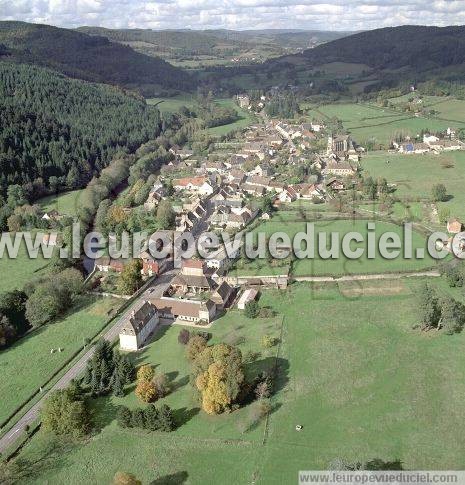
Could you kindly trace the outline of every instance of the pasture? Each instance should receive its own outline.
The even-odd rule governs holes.
[[[45,325],[20,339],[13,345],[0,353],[0,370],[2,377],[0,381],[0,392],[2,396],[0,408],[0,421],[4,420],[19,405],[35,392],[77,351],[85,344],[84,339],[93,337],[110,317],[107,312],[119,306],[119,300],[88,297],[83,297],[79,303],[66,315],[53,323]],[[62,347],[62,352],[49,353],[51,349],[57,349]]]
[[[57,210],[59,214],[70,216],[75,216],[80,206],[80,197],[82,194],[83,190],[76,190],[54,195],[48,196],[41,199],[37,202],[45,213],[53,210]]]
[[[257,241],[257,234],[261,232],[266,234],[266,239],[274,233],[281,232],[285,233],[292,239],[298,233],[306,233],[306,222],[314,224],[314,252],[313,257],[293,260],[291,273],[295,276],[339,276],[357,274],[391,273],[395,272],[418,271],[434,267],[436,263],[427,253],[423,259],[416,259],[415,255],[417,248],[426,249],[426,239],[418,233],[413,232],[413,259],[405,259],[402,253],[394,259],[385,259],[378,250],[378,244],[382,234],[388,232],[395,233],[403,242],[403,227],[394,224],[376,221],[375,239],[376,243],[375,258],[368,258],[367,249],[368,232],[366,220],[321,220],[313,221],[310,215],[307,222],[300,220],[291,220],[287,217],[281,219],[279,211],[270,221],[264,222],[252,231],[254,235],[254,241]],[[270,260],[265,258],[248,262],[242,259],[237,263],[235,269],[229,273],[234,276],[250,276],[279,275],[286,274],[285,267],[286,261],[281,265],[278,259]],[[341,250],[339,259],[326,256],[316,249],[318,242],[318,249],[326,249],[333,245],[341,248],[341,242],[345,234],[350,232],[357,232],[363,237],[364,241],[360,243],[352,242],[350,246],[352,250],[359,248],[364,249],[363,255],[357,259],[351,259],[343,255]],[[288,212],[283,213],[289,216]]]
[[[235,309],[212,325],[213,341],[227,340],[237,342],[244,354],[250,349],[257,350],[257,344],[264,331],[281,337],[280,346],[261,353],[248,367],[255,369],[278,362],[276,392],[272,399],[273,408],[265,427],[264,423],[242,434],[238,426],[249,411],[247,407],[227,415],[209,417],[200,410],[190,388],[183,347],[177,342],[178,326],[163,329],[145,351],[135,356],[138,364],[149,362],[172,378],[174,392],[162,400],[174,407],[180,427],[170,434],[119,429],[114,421],[118,404],[136,405],[132,385],[124,398],[105,398],[94,401],[96,431],[89,440],[73,445],[54,440],[40,431],[19,455],[30,482],[91,483],[109,483],[115,472],[121,470],[133,473],[144,483],[222,483],[233,480],[237,484],[278,484],[295,482],[299,469],[326,469],[335,458],[363,462],[376,458],[386,461],[399,460],[405,469],[461,469],[464,463],[463,450],[465,443],[465,412],[461,404],[465,396],[465,373],[464,334],[448,336],[440,332],[423,333],[411,328],[417,321],[415,293],[418,282],[407,280],[383,290],[379,285],[364,284],[364,292],[346,295],[335,285],[293,284],[286,291],[263,290],[261,305],[270,306],[280,314],[276,319],[247,319]],[[297,423],[302,426],[301,432],[295,429]]]
[[[394,195],[402,200],[414,200],[422,199],[431,200],[431,191],[434,184],[443,183],[448,191],[449,201],[437,203],[438,207],[446,207],[450,209],[451,217],[465,218],[465,191],[463,185],[463,175],[465,171],[465,151],[456,151],[440,155],[406,155],[377,152],[372,152],[363,157],[361,163],[365,175],[370,175],[374,178],[383,177],[390,183],[395,184],[396,188]]]

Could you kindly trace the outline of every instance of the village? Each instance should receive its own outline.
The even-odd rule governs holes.
[[[144,204],[146,211],[154,211],[162,200],[170,200],[175,214],[175,230],[161,231],[173,241],[188,231],[196,238],[204,231],[228,232],[231,236],[273,216],[271,211],[300,202],[316,206],[327,203],[354,186],[362,171],[361,162],[366,150],[346,134],[334,134],[320,121],[296,124],[269,118],[260,111],[267,100],[263,95],[256,114],[263,121],[250,126],[231,142],[223,143],[206,157],[195,156],[192,150],[175,146],[170,149],[173,159],[163,167]],[[176,323],[208,328],[215,319],[229,308],[235,306],[243,310],[247,304],[259,298],[259,287],[270,279],[250,278],[241,281],[228,275],[228,271],[240,255],[240,248],[232,252],[222,248],[213,251],[205,261],[198,258],[183,260],[180,272],[172,269],[172,253],[163,261],[155,260],[148,249],[155,241],[150,241],[139,257],[142,262],[142,274],[146,277],[153,277],[168,270],[172,276],[168,284],[154,297],[153,288],[144,292],[131,312],[124,317],[120,335],[120,348],[127,351],[139,350],[149,341],[158,325]],[[399,153],[416,154],[465,149],[465,144],[455,139],[455,132],[449,128],[442,138],[425,134],[422,143],[406,141],[400,145],[394,141],[386,156],[396,149]],[[104,275],[109,272],[121,273],[125,262],[105,257],[96,261],[96,270]],[[446,222],[450,237],[442,244],[451,250],[452,236],[462,230],[462,223],[455,217]],[[250,99],[245,95],[239,95],[236,100],[241,108],[251,109]],[[284,282],[276,278],[275,286],[287,285],[287,278]],[[315,149],[325,145],[325,150]]]

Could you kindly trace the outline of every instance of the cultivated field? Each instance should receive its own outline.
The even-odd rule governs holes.
[[[138,363],[150,362],[163,372],[168,372],[174,384],[173,393],[163,400],[175,408],[181,427],[169,434],[120,430],[115,423],[116,406],[122,403],[131,406],[136,405],[132,386],[125,398],[100,399],[95,407],[98,430],[90,440],[77,445],[65,445],[39,432],[19,455],[29,473],[29,482],[92,483],[108,483],[118,469],[134,473],[145,483],[210,483],[232,481],[237,484],[294,483],[299,469],[326,469],[331,461],[337,458],[361,462],[376,458],[391,462],[399,459],[405,469],[460,469],[464,467],[465,413],[461,404],[465,396],[465,356],[463,349],[465,335],[448,336],[439,332],[423,333],[411,328],[418,321],[414,295],[418,282],[407,280],[384,287],[365,284],[362,292],[349,295],[335,285],[318,287],[305,284],[292,285],[285,291],[264,290],[260,304],[273,307],[280,315],[276,318],[247,320],[235,310],[215,323],[211,329],[215,341],[226,340],[237,343],[244,352],[258,349],[261,353],[253,367],[276,364],[274,354],[278,352],[278,381],[266,432],[264,423],[242,434],[238,426],[247,415],[248,409],[217,417],[206,416],[192,397],[183,347],[177,342],[178,326],[165,329],[149,347],[137,356]],[[282,320],[283,330],[281,345],[265,352],[257,346],[264,332],[279,336]],[[304,428],[299,432],[294,429],[297,423]]]
[[[0,353],[0,370],[2,377],[0,381],[0,392],[2,396],[0,407],[0,421],[2,421],[15,410],[15,408],[35,392],[77,351],[85,344],[84,339],[93,337],[109,318],[108,311],[117,308],[120,304],[119,300],[84,297],[78,305],[72,309],[72,313],[54,323],[48,324],[22,338],[16,343]],[[62,352],[49,353],[51,349],[58,349],[61,346]]]

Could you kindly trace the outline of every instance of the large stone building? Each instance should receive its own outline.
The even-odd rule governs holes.
[[[119,335],[121,350],[128,351],[135,351],[139,350],[153,333],[159,323],[159,314],[157,308],[150,302],[146,300],[140,300],[135,307],[126,318]]]

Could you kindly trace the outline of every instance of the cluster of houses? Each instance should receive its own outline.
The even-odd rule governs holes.
[[[184,260],[180,273],[172,280],[169,287],[162,296],[152,295],[154,289],[148,290],[128,314],[123,319],[119,337],[121,349],[127,351],[136,351],[140,349],[160,324],[177,322],[187,324],[208,326],[215,318],[219,312],[229,307],[237,298],[237,289],[231,286],[225,281],[215,281],[213,277],[214,273],[203,260]],[[258,291],[254,289],[244,290],[238,302],[238,307],[243,309],[246,303],[258,298]]]
[[[421,142],[407,139],[403,142],[392,141],[392,146],[397,152],[405,154],[420,154],[431,153],[436,154],[444,152],[460,150],[465,149],[465,144],[456,138],[456,134],[455,130],[448,128],[444,134],[440,136],[429,134],[424,134]]]

